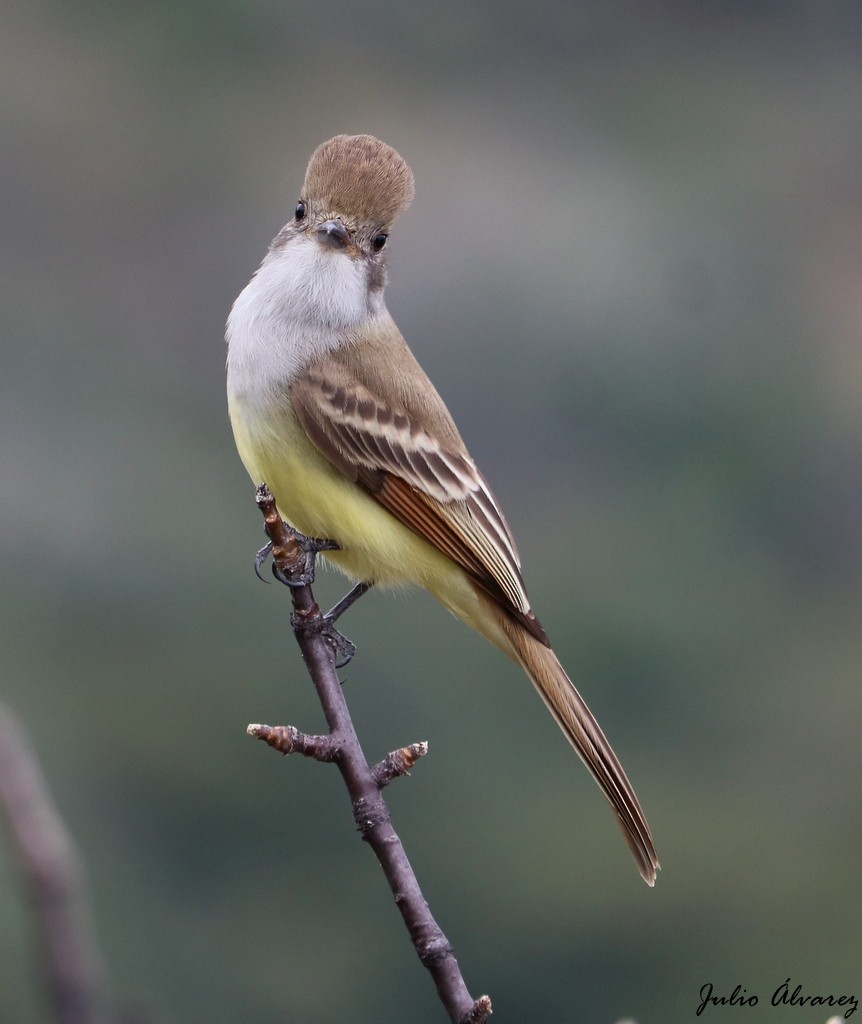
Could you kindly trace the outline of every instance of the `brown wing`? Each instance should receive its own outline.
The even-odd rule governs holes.
[[[520,571],[520,563],[515,544],[493,495],[467,453],[447,450],[407,412],[390,408],[362,384],[344,373],[343,367],[323,360],[312,367],[291,384],[290,395],[294,409],[310,439],[335,467],[361,486],[398,519],[464,568],[473,579],[539,640],[548,645],[547,636],[531,610]]]

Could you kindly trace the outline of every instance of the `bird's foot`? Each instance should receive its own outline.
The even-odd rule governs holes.
[[[334,624],[349,607],[372,587],[373,583],[359,582],[327,613],[322,618],[321,634],[326,638],[333,648],[336,660],[336,668],[341,668],[347,665],[356,652],[356,645],[337,630]]]
[[[336,669],[340,669],[346,666],[352,659],[356,652],[356,645],[348,638],[339,632],[328,618],[324,618],[321,634],[333,649]]]
[[[339,549],[339,545],[334,541],[307,537],[291,527],[286,526],[292,538],[297,545],[304,559],[304,565],[289,573],[283,572],[274,561],[272,567],[272,574],[280,582],[290,587],[295,588],[309,585],[314,582],[316,557],[320,552]],[[254,570],[259,579],[264,580],[260,571],[273,550],[273,542],[269,542],[255,555]]]
[[[301,631],[307,635],[322,637],[333,651],[335,658],[335,668],[340,669],[347,665],[353,657],[357,647],[337,630],[328,616],[316,615],[310,618],[301,612],[294,611],[291,616],[291,624],[295,632]]]

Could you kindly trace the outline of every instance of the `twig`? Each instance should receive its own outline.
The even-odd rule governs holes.
[[[247,728],[247,732],[250,736],[262,740],[272,747],[285,755],[297,753],[322,762],[331,762],[335,760],[338,751],[330,736],[321,736],[305,734],[292,726],[272,726],[261,724],[250,724]]]
[[[347,786],[357,827],[363,840],[371,846],[383,870],[419,958],[432,975],[439,996],[453,1024],[482,1024],[491,1013],[491,1001],[487,995],[475,1000],[470,995],[449,942],[432,915],[390,817],[380,790],[396,776],[403,774],[427,751],[427,744],[416,744],[394,752],[372,768],[363,754],[335,668],[333,647],[326,635],[327,620],[321,614],[305,575],[309,566],[308,554],[297,534],[281,520],[274,499],[264,484],[257,489],[256,500],[265,520],[265,530],[272,543],[272,557],[279,577],[291,582],[293,608],[292,623],[302,654],[323,708],[330,733],[328,737],[310,737],[290,727],[249,726],[249,732],[285,753],[295,751],[320,760],[334,760]]]
[[[0,704],[0,810],[5,813],[13,843],[16,849],[37,922],[42,952],[41,960],[56,1019],[61,1024],[95,1024],[106,1020],[103,1004],[102,964],[87,918],[83,874],[70,837],[52,801],[37,763],[20,724],[8,709]]]
[[[428,743],[423,741],[397,750],[390,753],[380,762],[371,768],[372,775],[379,788],[383,788],[396,777],[407,775],[417,760],[428,752]]]

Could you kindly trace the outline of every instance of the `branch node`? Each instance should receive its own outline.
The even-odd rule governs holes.
[[[470,1010],[460,1019],[459,1024],[482,1024],[493,1012],[490,997],[486,995],[482,995],[473,1004]]]
[[[324,762],[332,762],[338,758],[339,749],[330,736],[311,735],[304,733],[292,726],[271,726],[263,724],[250,724],[247,728],[247,734],[266,743],[271,747],[285,755],[296,753]]]
[[[382,802],[374,807],[366,797],[359,797],[353,801],[353,808],[355,823],[362,839],[370,842],[371,834],[382,825],[391,823],[391,818],[387,807]]]
[[[410,770],[418,760],[428,752],[428,744],[425,740],[391,752],[382,760],[371,768],[372,776],[379,789],[383,789],[387,785],[395,778],[410,774]]]
[[[310,607],[293,610],[290,616],[291,626],[295,633],[301,632],[311,635],[317,635],[322,632],[325,624],[321,615],[319,606],[315,601]]]
[[[422,963],[429,969],[434,965],[453,956],[455,950],[441,932],[429,938],[416,942],[417,952]]]

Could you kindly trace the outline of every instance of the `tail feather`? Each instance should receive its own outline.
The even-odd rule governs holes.
[[[511,643],[516,660],[521,664],[548,708],[612,806],[624,836],[642,876],[649,886],[653,886],[660,866],[647,821],[637,798],[618,759],[594,717],[551,649],[540,643],[512,618],[501,612],[500,625]]]

